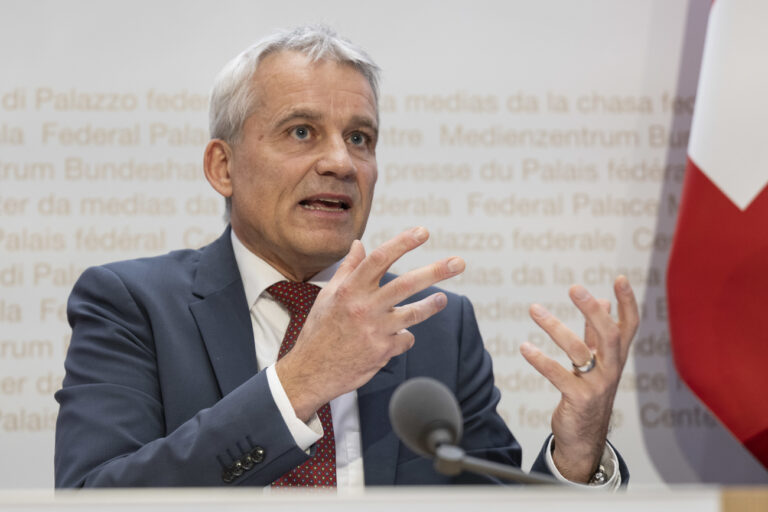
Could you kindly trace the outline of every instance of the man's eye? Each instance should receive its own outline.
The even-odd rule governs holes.
[[[365,134],[358,132],[354,133],[350,136],[350,142],[354,145],[363,145],[367,143],[368,139],[368,138]]]
[[[310,132],[307,126],[298,126],[292,129],[292,136],[299,140],[305,140],[310,136]]]

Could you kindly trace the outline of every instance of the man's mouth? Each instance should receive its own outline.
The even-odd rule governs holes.
[[[323,211],[336,212],[347,210],[350,208],[350,202],[342,199],[325,197],[315,197],[301,200],[299,204],[306,209]]]

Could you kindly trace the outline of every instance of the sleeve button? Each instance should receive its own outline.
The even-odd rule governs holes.
[[[231,472],[233,476],[238,477],[242,475],[244,471],[243,464],[240,460],[236,461],[232,467]]]
[[[255,464],[261,463],[264,459],[265,455],[265,451],[262,447],[258,446],[257,445],[250,453],[250,454]]]

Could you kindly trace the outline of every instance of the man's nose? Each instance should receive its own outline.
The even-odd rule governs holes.
[[[341,135],[327,138],[322,150],[322,154],[316,165],[316,171],[322,175],[332,175],[340,179],[346,179],[355,175],[357,171],[353,160],[350,154],[347,143]]]

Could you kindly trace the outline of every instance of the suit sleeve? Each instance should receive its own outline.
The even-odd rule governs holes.
[[[307,454],[296,446],[272,398],[264,371],[255,375],[217,402],[202,410],[170,432],[166,428],[153,331],[145,310],[132,296],[122,279],[109,268],[95,267],[86,271],[75,285],[68,304],[68,316],[73,333],[65,364],[66,374],[62,388],[54,395],[60,406],[56,429],[55,476],[56,487],[217,486],[228,484],[266,485],[307,458]]]

